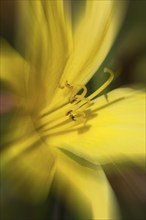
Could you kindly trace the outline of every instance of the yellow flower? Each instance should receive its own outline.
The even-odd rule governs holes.
[[[59,1],[18,1],[18,7],[20,14],[20,25],[18,34],[20,39],[25,32],[26,41],[24,58],[4,41],[2,41],[1,62],[1,79],[9,83],[15,88],[15,94],[17,98],[17,105],[16,112],[12,120],[9,124],[10,131],[6,134],[2,143],[4,146],[1,152],[1,169],[3,172],[4,178],[8,178],[16,194],[18,194],[29,201],[36,203],[42,201],[47,197],[54,175],[57,175],[58,187],[57,191],[60,192],[63,185],[67,185],[68,196],[71,200],[85,198],[88,202],[92,209],[93,219],[114,219],[117,213],[116,201],[111,188],[102,169],[102,164],[131,159],[137,162],[142,163],[141,159],[144,153],[144,92],[125,88],[116,90],[109,93],[108,96],[102,96],[96,99],[94,98],[113,80],[114,76],[111,70],[105,69],[109,75],[109,79],[94,93],[88,96],[85,85],[100,66],[110,49],[122,20],[123,9],[121,1],[94,1],[88,0],[77,23],[73,27],[71,19],[64,9],[64,1]],[[80,205],[83,209],[85,205]]]

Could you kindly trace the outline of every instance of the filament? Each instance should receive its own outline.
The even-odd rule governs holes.
[[[89,96],[88,95],[88,99],[92,100],[92,99],[102,92],[113,80],[114,78],[114,74],[110,69],[106,68],[105,67],[104,72],[111,74],[110,75],[110,76],[108,80],[100,87],[93,93]]]
[[[73,127],[77,128],[80,124],[84,123],[85,124],[87,120],[87,116],[86,114],[87,110],[94,102],[94,98],[100,94],[113,80],[114,79],[114,75],[113,71],[105,67],[104,72],[109,73],[109,77],[103,85],[101,86],[94,92],[90,95],[86,97],[87,91],[87,90],[86,86],[78,85],[71,85],[67,80],[64,85],[59,86],[60,89],[65,89],[65,88],[69,90],[69,98],[65,105],[63,105],[56,109],[49,111],[49,106],[44,111],[40,112],[36,127],[37,127],[38,131],[42,132],[45,134],[51,134],[51,132],[55,133],[56,132],[60,132],[70,129],[68,128],[72,129]],[[107,93],[106,95],[105,93],[105,98],[107,102],[109,102]]]
[[[71,88],[73,92],[72,91],[72,95],[70,99],[70,103],[73,104],[72,108],[67,115],[69,115],[69,116],[72,120],[76,121],[77,117],[77,115],[80,115],[85,117],[85,113],[82,114],[81,112],[83,112],[89,107],[92,102],[93,99],[98,95],[112,82],[114,78],[114,74],[113,71],[105,67],[104,72],[109,74],[109,77],[105,83],[101,86],[94,92],[90,95],[86,97],[85,97],[87,93],[87,88],[84,86],[78,87],[83,90],[81,94],[79,95],[74,92],[79,90],[72,85],[71,86],[68,82],[67,87],[67,88]],[[106,94],[104,95],[107,102],[109,101],[108,99],[108,95]]]

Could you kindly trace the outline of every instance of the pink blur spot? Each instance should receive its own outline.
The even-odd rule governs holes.
[[[17,104],[16,101],[16,99],[14,95],[9,93],[1,93],[0,96],[0,114],[8,113],[15,109]]]

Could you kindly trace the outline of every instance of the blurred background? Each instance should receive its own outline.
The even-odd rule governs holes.
[[[146,1],[142,0],[126,1],[129,3],[125,19],[117,38],[109,54],[97,72],[87,85],[90,92],[94,91],[105,79],[104,75],[98,73],[103,72],[103,67],[108,67],[119,74],[119,76],[108,88],[106,92],[112,89],[122,86],[130,85],[137,88],[145,86],[146,58],[146,11]],[[126,161],[124,164],[116,164],[116,166],[109,164],[103,168],[104,169],[118,200],[120,206],[122,218],[124,220],[142,220],[146,218],[145,214],[146,196],[146,181],[145,170],[135,164]],[[1,220],[16,220],[24,220],[48,220],[46,219],[55,220],[80,220],[80,213],[78,213],[74,210],[69,210],[61,197],[55,195],[55,179],[50,194],[45,204],[35,207],[30,206],[14,199],[9,193],[10,190],[5,183],[2,184],[0,190]],[[1,9],[0,18],[1,24],[0,33],[1,37],[5,38],[13,47],[16,47],[15,42],[15,33],[17,20],[15,2],[10,0],[1,0]],[[0,82],[0,91],[1,105],[0,109],[1,119],[1,136],[6,132],[8,122],[12,116],[14,105],[12,93],[13,93],[11,86],[3,82]],[[73,1],[72,4],[74,19],[76,19],[77,12],[82,3],[81,1]],[[89,219],[86,213],[86,219]]]

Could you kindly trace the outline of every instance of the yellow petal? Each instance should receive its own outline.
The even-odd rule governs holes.
[[[18,40],[21,44],[24,43],[25,47],[25,54],[26,58],[31,64],[31,69],[28,81],[28,92],[32,98],[36,100],[36,102],[42,100],[42,105],[48,104],[52,98],[55,89],[58,88],[59,80],[62,74],[64,68],[68,59],[72,45],[71,32],[71,27],[65,15],[64,8],[64,4],[62,0],[58,1],[43,1],[40,0],[36,1],[18,1],[18,9],[19,13],[18,16],[20,21],[18,31]],[[24,35],[26,36],[24,40]]]
[[[74,44],[73,51],[71,55],[65,71],[63,74],[62,79],[67,80],[71,83],[85,84],[89,80],[99,67],[103,61],[109,51],[121,24],[121,21],[124,15],[123,4],[112,1],[90,1],[90,0],[86,2],[86,6],[85,13],[78,25],[73,36]]]
[[[60,80],[60,84],[63,86],[66,80],[72,85],[85,85],[89,79],[90,79],[97,70],[101,64],[104,60],[110,49],[114,41],[118,31],[121,25],[123,18],[125,14],[125,1],[93,1],[87,0],[86,5],[85,12],[82,16],[77,26],[74,31],[73,38],[73,48],[65,69]],[[52,103],[54,106],[59,104],[63,99],[61,99],[63,92],[58,89],[58,92],[56,89],[56,95],[55,95]]]
[[[0,80],[7,83],[10,88],[12,87],[16,93],[24,97],[26,94],[25,95],[26,90],[25,89],[25,85],[29,67],[27,63],[22,56],[5,41],[6,40],[1,39],[1,54],[0,52],[1,60],[1,65],[0,76]]]
[[[66,186],[66,191],[67,195],[64,197],[67,198],[68,205],[72,206],[76,206],[81,211],[86,213],[85,209],[87,208],[91,211],[92,215],[89,219],[94,219],[98,220],[105,219],[119,219],[118,212],[115,199],[113,193],[103,172],[101,168],[97,166],[95,169],[91,169],[80,164],[71,159],[64,154],[58,151],[57,165],[58,185],[58,190],[62,193],[63,186]],[[88,216],[82,216],[83,219]],[[88,206],[86,207],[86,203]]]
[[[50,143],[52,140],[52,145],[64,149],[72,154],[72,156],[76,156],[76,158],[83,158],[95,164],[111,162],[117,160],[127,160],[132,159],[136,161],[145,154],[145,93],[141,91],[137,91],[130,89],[126,89],[118,89],[111,92],[108,95],[109,102],[108,103],[103,95],[95,100],[96,103],[87,111],[87,123],[79,129],[74,129],[74,131],[67,130],[62,135],[58,135],[51,139],[49,138]]]
[[[38,133],[34,130],[32,119],[27,115],[19,112],[19,115],[13,116],[13,120],[11,121],[9,125],[11,129],[5,136],[5,140],[2,143],[0,156],[1,164],[0,162],[1,170],[1,179],[7,182],[9,188],[11,188],[10,192],[15,195],[26,201],[32,203],[36,203],[44,201],[48,194],[54,173],[55,165],[54,167],[55,158],[50,149],[41,138]]]

